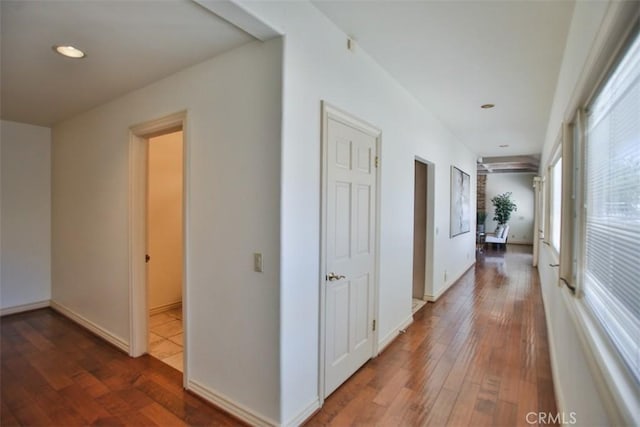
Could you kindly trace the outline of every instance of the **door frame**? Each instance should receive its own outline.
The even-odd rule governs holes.
[[[435,232],[434,209],[435,201],[434,197],[435,191],[435,163],[417,155],[413,157],[415,162],[423,163],[426,167],[426,177],[427,181],[426,190],[427,193],[425,202],[426,228],[425,251],[425,276],[423,296],[420,298],[424,301],[432,301],[434,293],[433,287],[435,282],[433,276],[434,266],[435,239],[434,238]]]
[[[375,165],[376,201],[375,206],[376,218],[374,226],[375,234],[374,248],[373,313],[373,320],[378,324],[379,312],[378,298],[379,294],[380,246],[380,216],[381,200],[380,196],[381,170],[381,139],[382,131],[374,126],[334,106],[323,100],[321,104],[321,198],[320,207],[321,211],[320,238],[319,301],[320,305],[319,316],[318,394],[321,407],[325,401],[325,353],[326,333],[325,328],[326,292],[325,285],[326,279],[327,202],[328,152],[328,123],[330,118],[335,119],[374,137],[376,141]],[[377,356],[379,349],[378,336],[379,324],[372,333],[373,344],[371,358]]]
[[[413,161],[424,165],[426,169],[426,176],[427,184],[425,190],[427,194],[425,201],[425,232],[424,275],[424,291],[420,299],[423,301],[433,301],[433,269],[434,239],[435,230],[434,223],[434,216],[435,172],[435,167],[434,163],[420,156],[414,156]]]
[[[188,213],[188,167],[189,163],[188,152],[187,112],[183,111],[133,126],[129,130],[129,213],[128,224],[129,296],[130,338],[129,355],[136,358],[148,352],[148,293],[145,261],[147,225],[146,210],[148,159],[148,138],[160,135],[181,129],[183,133],[183,197],[182,201],[183,225],[183,263],[182,286],[183,314],[188,312],[187,275],[187,261],[188,241],[187,237]],[[187,385],[188,316],[183,315],[184,340],[183,345],[184,356],[183,377],[183,385]]]

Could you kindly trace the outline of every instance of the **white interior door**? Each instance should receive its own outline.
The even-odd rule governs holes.
[[[376,242],[375,236],[376,210],[376,151],[377,135],[366,132],[348,121],[328,115],[326,125],[326,232],[325,259],[326,263],[325,292],[325,383],[324,392],[325,398],[348,378],[373,355],[375,258]]]

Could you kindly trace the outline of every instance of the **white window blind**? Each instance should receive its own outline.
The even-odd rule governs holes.
[[[640,36],[633,42],[588,109],[586,144],[585,227],[583,287],[586,302],[591,307],[634,376],[640,382]]]

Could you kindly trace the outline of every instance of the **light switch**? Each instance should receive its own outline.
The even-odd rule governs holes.
[[[260,253],[254,253],[254,271],[257,272],[263,272],[263,263],[262,254]]]

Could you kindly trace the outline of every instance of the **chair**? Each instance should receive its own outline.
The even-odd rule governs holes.
[[[485,243],[499,244],[506,248],[506,245],[509,234],[509,224],[504,226],[498,226],[494,234],[487,234],[485,238]]]

